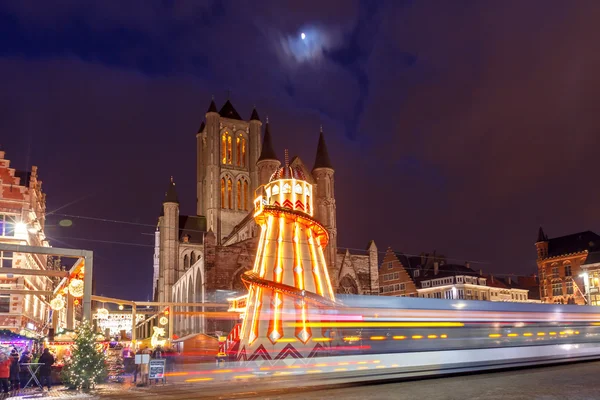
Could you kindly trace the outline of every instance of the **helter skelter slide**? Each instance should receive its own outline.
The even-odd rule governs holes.
[[[306,179],[302,171],[289,165],[286,154],[285,165],[277,169],[267,184],[257,188],[254,217],[261,228],[260,238],[253,270],[243,274],[242,279],[249,289],[244,320],[241,327],[239,349],[237,355],[237,361],[270,361],[290,359],[298,360],[330,355],[335,333],[328,328],[313,328],[311,323],[320,322],[323,315],[322,311],[336,307],[335,299],[328,272],[323,250],[328,241],[328,234],[325,228],[313,218],[313,187]]]

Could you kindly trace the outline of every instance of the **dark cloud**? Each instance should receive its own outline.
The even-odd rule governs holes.
[[[0,75],[6,78],[0,96],[0,126],[7,155],[18,168],[39,164],[51,211],[66,205],[58,213],[140,222],[138,226],[77,220],[71,228],[50,228],[52,236],[143,244],[149,247],[60,239],[55,244],[88,245],[98,253],[98,290],[112,296],[126,296],[133,285],[139,299],[149,292],[153,227],[169,175],[175,175],[184,213],[194,213],[194,137],[213,93],[222,104],[227,88],[239,112],[246,117],[255,103],[262,117],[269,116],[278,153],[287,147],[312,167],[319,126],[323,124],[335,168],[340,245],[359,249],[374,238],[382,251],[388,246],[411,253],[435,249],[459,260],[483,261],[482,268],[497,272],[534,272],[533,242],[539,223],[553,236],[598,227],[600,212],[595,205],[600,193],[595,184],[595,151],[599,144],[597,108],[599,54],[593,50],[600,37],[595,26],[600,7],[595,1],[415,2],[221,2],[129,2],[120,5],[66,0],[49,6],[28,1],[3,3],[0,10]],[[314,34],[309,52],[302,53],[299,32]]]

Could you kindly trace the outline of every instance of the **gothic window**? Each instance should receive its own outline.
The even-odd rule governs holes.
[[[303,190],[302,192],[302,187],[301,185],[297,183],[295,186],[294,190],[296,194],[302,194]]]
[[[248,201],[249,199],[248,187],[248,183],[245,179],[243,183],[244,201],[244,210],[248,211],[249,209]]]
[[[194,265],[197,260],[195,252],[192,252],[191,255],[190,261],[190,265]]]
[[[190,265],[190,261],[188,255],[185,255],[184,258],[183,262],[184,266],[184,270],[185,270],[189,269]]]
[[[245,167],[246,163],[246,141],[242,134],[240,133],[238,137],[236,139],[236,165],[238,166]]]
[[[229,209],[233,209],[233,203],[232,205],[233,197],[233,193],[232,195],[233,187],[233,186],[231,178],[230,177],[227,181],[227,189],[228,203],[228,207]]]
[[[241,180],[237,180],[236,188],[237,194],[237,208],[238,210],[242,210],[242,205],[243,207],[242,200],[242,185]]]
[[[282,190],[284,194],[292,193],[291,192],[291,185],[288,183],[284,183],[283,186]]]
[[[232,164],[232,139],[231,135],[227,132],[222,133],[221,148],[222,163],[225,164]]]
[[[221,208],[226,208],[225,195],[225,178],[222,178],[221,181]]]
[[[344,276],[340,282],[339,288],[339,292],[343,294],[359,294],[357,285],[354,279],[353,280],[350,276],[346,275],[347,276]]]
[[[565,276],[572,276],[571,264],[570,266],[570,264],[566,264],[564,267],[565,271]]]
[[[563,294],[562,283],[553,283],[552,286],[552,295],[555,296],[562,296]]]
[[[275,195],[279,194],[279,187],[278,185],[274,185],[272,188],[272,192],[274,196]]]
[[[558,266],[554,266],[553,268],[552,266],[552,278],[556,279],[559,278],[559,270]]]

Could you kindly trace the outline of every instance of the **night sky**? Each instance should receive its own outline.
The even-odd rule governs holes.
[[[254,104],[262,118],[269,117],[274,143],[281,158],[286,147],[312,167],[321,124],[335,169],[339,246],[363,249],[372,238],[383,254],[388,246],[410,254],[436,250],[458,264],[468,260],[475,268],[499,274],[530,274],[536,271],[534,242],[541,224],[550,237],[586,230],[598,230],[600,219],[597,152],[600,147],[600,58],[599,1],[586,1],[352,1],[97,1],[65,0],[49,1],[0,1],[0,145],[16,169],[37,165],[47,194],[49,235],[54,246],[94,249],[97,294],[145,301],[151,293],[153,233],[170,175],[175,177],[183,214],[195,214],[195,135],[214,93],[218,108],[229,98],[242,116],[248,118]],[[74,221],[70,228],[56,226],[63,218]]]

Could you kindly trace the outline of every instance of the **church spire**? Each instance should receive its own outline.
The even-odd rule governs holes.
[[[544,242],[548,240],[548,239],[543,230],[541,226],[540,227],[538,233],[537,243],[538,242]]]
[[[165,195],[165,199],[164,199],[163,203],[179,203],[174,181],[172,176],[171,175],[169,186],[167,191]]]
[[[320,168],[326,168],[333,169],[329,156],[323,133],[322,126],[321,126],[316,156],[314,165],[313,170]]]
[[[217,110],[216,105],[214,100],[214,96],[213,96],[210,104],[207,113],[211,113],[212,112],[217,113]]]
[[[270,126],[268,120],[268,116],[267,118],[265,128],[265,132],[262,147],[261,153],[259,159],[256,161],[269,160],[277,160],[276,154],[273,148],[271,135],[270,132]]]
[[[252,112],[251,114],[250,121],[255,120],[260,121],[259,115],[258,114],[256,110],[256,107],[254,107]]]

